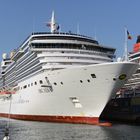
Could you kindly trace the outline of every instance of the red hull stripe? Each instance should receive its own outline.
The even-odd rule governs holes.
[[[44,116],[40,115],[42,116],[36,115],[26,115],[14,114],[10,114],[10,118],[14,119],[25,120],[36,121],[51,122],[56,122],[67,123],[71,123],[86,124],[100,125],[103,126],[109,126],[112,124],[104,122],[102,123],[99,122],[99,118],[97,117],[87,117],[71,116]],[[8,114],[0,113],[0,117],[8,117]]]

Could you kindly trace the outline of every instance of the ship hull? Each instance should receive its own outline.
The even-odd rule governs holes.
[[[15,119],[28,120],[39,121],[76,123],[99,124],[99,117],[101,113],[111,96],[114,94],[124,85],[126,78],[129,78],[132,73],[136,70],[137,66],[136,64],[127,62],[120,62],[116,63],[100,64],[95,65],[85,66],[74,68],[55,70],[45,71],[41,73],[24,80],[18,84],[18,89],[15,94],[4,99],[0,97],[0,117],[8,117],[10,104],[11,103],[10,117]],[[127,76],[123,78],[119,77],[123,75]],[[39,81],[43,81],[43,83],[39,83]]]

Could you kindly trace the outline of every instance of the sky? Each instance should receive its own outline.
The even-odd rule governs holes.
[[[134,45],[137,37],[140,33],[140,0],[0,0],[0,55],[0,59],[2,59],[2,53],[9,53],[14,49],[18,48],[27,37],[33,32],[46,32],[50,29],[44,25],[50,20],[52,11],[54,10],[56,19],[61,26],[61,31],[66,32],[70,31],[76,34],[77,30],[77,26],[79,26],[79,30],[80,34],[92,37],[97,39],[100,44],[111,47],[116,48],[116,57],[122,57],[124,50],[124,42],[125,34],[124,27],[126,26],[128,30],[132,37],[132,40],[128,40],[128,50],[132,51]]]

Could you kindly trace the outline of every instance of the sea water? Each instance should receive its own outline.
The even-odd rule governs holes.
[[[76,124],[56,123],[36,122],[27,121],[11,120],[10,119],[9,135],[11,139],[9,140],[140,140],[140,126],[128,124],[124,124],[114,123],[113,124],[111,127],[107,127],[92,125],[80,124]],[[4,131],[6,126],[9,120],[1,118],[0,121],[0,140],[2,140],[4,136]]]

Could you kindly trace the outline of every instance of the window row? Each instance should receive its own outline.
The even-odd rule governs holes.
[[[43,81],[41,80],[37,81],[39,82],[36,81],[32,83],[25,85],[22,87],[19,88],[21,89],[27,89],[25,88],[29,87],[39,84],[43,84]]]

